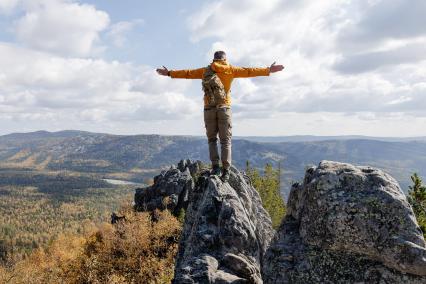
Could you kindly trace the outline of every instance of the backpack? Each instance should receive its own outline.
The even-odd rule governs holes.
[[[226,98],[226,93],[223,85],[220,79],[212,69],[210,64],[206,69],[203,76],[202,81],[202,88],[204,92],[204,96],[207,97],[207,107],[217,107],[220,105],[224,104],[225,96]]]

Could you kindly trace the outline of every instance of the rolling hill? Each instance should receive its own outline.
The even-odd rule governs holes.
[[[114,178],[140,182],[152,176],[161,169],[177,162],[182,158],[197,159],[208,162],[207,144],[204,137],[148,135],[116,135],[78,131],[64,131],[56,132],[38,131],[29,133],[17,133],[0,136],[0,171],[13,170],[52,172],[65,171],[99,175],[105,178]],[[306,166],[317,163],[324,159],[378,167],[388,172],[398,180],[405,190],[410,183],[410,175],[416,171],[422,176],[426,175],[426,141],[420,139],[402,139],[392,138],[388,141],[371,138],[366,139],[356,137],[339,139],[333,136],[333,139],[319,139],[313,141],[283,142],[261,142],[235,138],[233,142],[233,154],[234,164],[243,169],[247,160],[257,167],[262,167],[267,163],[282,162],[284,182],[283,189],[284,196],[292,181],[300,179]],[[256,138],[261,141],[269,138]]]

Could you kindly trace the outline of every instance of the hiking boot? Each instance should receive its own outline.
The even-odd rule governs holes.
[[[230,173],[229,169],[223,169],[222,176],[221,175],[221,180],[224,182],[228,182],[230,177]]]
[[[218,165],[213,165],[211,172],[212,175],[217,175],[218,177],[221,173],[220,166]]]

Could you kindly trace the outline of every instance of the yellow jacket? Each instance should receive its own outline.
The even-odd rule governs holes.
[[[261,76],[269,76],[270,72],[269,67],[263,68],[245,68],[233,66],[229,64],[226,60],[214,60],[211,65],[214,72],[215,71],[223,84],[226,92],[225,104],[230,107],[231,103],[230,91],[232,82],[234,78],[243,78]],[[202,79],[205,71],[206,67],[202,67],[204,68],[185,70],[170,70],[170,74],[171,78],[198,79]],[[206,97],[204,100],[204,104],[207,105]]]

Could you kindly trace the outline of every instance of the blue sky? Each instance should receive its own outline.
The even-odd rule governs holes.
[[[175,80],[158,76],[154,70],[162,65],[175,69],[207,66],[214,50],[225,49],[231,64],[242,66],[267,66],[276,61],[287,66],[284,71],[269,77],[235,80],[232,90],[234,135],[342,135],[413,136],[426,135],[426,13],[426,2],[421,0],[303,1],[284,0],[144,1],[23,0],[0,0],[0,134],[40,130],[82,129],[90,131],[129,134],[147,133],[197,135],[204,135],[204,124],[202,120],[202,95],[199,81]]]
[[[140,20],[143,22],[128,33],[125,47],[118,49],[111,48],[104,56],[110,60],[128,61],[137,64],[147,64],[153,66],[160,64],[168,64],[172,66],[179,66],[184,69],[187,66],[197,66],[203,63],[205,59],[205,54],[210,48],[211,40],[195,43],[190,41],[188,27],[187,23],[185,19],[202,7],[206,1],[185,0],[169,1],[132,1],[128,0],[120,1],[84,1],[96,6],[100,10],[108,11],[110,17],[112,22],[116,22],[136,20]]]

